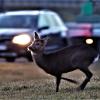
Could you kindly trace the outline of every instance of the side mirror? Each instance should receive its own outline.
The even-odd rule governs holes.
[[[49,26],[44,26],[39,28],[38,27],[38,32],[42,31],[43,30],[49,29]]]

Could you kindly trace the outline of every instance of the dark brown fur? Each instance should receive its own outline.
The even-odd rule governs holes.
[[[62,79],[75,83],[77,82],[75,81],[67,78],[63,78],[61,75],[64,73],[65,73],[78,69],[85,73],[86,77],[82,84],[80,85],[79,89],[83,90],[88,82],[89,82],[92,76],[92,74],[88,68],[91,63],[92,65],[92,63],[96,57],[97,56],[97,52],[91,47],[88,45],[77,45],[65,47],[62,49],[61,49],[49,54],[44,52],[44,48],[47,42],[47,39],[43,39],[39,38],[38,34],[36,32],[35,35],[35,39],[33,43],[29,46],[29,50],[34,53],[36,54],[34,55],[33,55],[38,66],[42,68],[43,70],[52,75],[56,77],[56,90],[58,93],[60,81]]]

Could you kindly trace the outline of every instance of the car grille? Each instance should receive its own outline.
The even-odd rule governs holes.
[[[11,40],[13,36],[8,35],[10,36],[6,35],[0,35],[0,43],[8,41],[12,41]]]

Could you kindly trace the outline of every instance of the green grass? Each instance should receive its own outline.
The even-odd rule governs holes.
[[[54,79],[37,79],[27,81],[26,80],[22,81],[11,82],[5,83],[1,83],[0,90],[0,99],[3,100],[1,99],[12,100],[10,99],[15,100],[77,100],[86,99],[87,100],[91,99],[95,100],[96,99],[100,99],[100,80],[98,79],[99,80],[94,80],[94,79],[89,83],[84,91],[77,91],[76,89],[77,85],[74,85],[65,81],[62,81],[60,85],[60,89],[58,93],[55,92],[55,84]]]

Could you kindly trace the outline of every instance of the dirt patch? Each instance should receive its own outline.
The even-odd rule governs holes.
[[[47,74],[41,69],[37,66],[35,65],[37,64],[29,63],[24,62],[26,63],[1,63],[0,66],[0,81],[10,81],[21,80],[25,80],[37,78],[46,78],[50,75]]]
[[[23,80],[36,79],[34,78],[38,79],[41,78],[39,79],[44,78],[52,78],[52,76],[50,76],[50,75],[46,73],[34,63],[24,62],[23,63],[19,62],[11,63],[6,63],[4,62],[0,64],[0,79],[1,83],[3,81],[10,81]],[[76,79],[80,79],[84,78],[85,75],[81,72],[78,70],[76,70],[74,71],[63,75],[66,77],[70,77]],[[93,75],[100,77],[100,63],[95,63],[97,64],[93,64],[92,66],[90,66],[91,71],[95,74]]]

